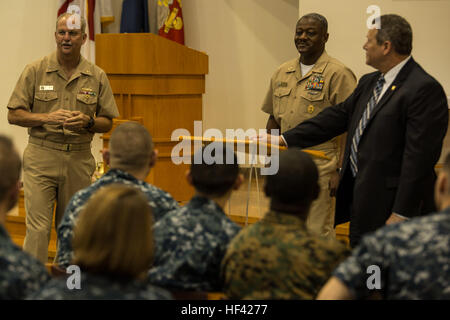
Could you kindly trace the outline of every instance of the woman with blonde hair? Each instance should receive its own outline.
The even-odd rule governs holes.
[[[89,200],[82,212],[74,231],[74,238],[73,242],[74,254],[73,265],[78,266],[67,270],[80,270],[81,277],[78,282],[74,275],[68,274],[67,279],[53,279],[42,291],[32,298],[39,299],[172,299],[171,295],[166,290],[147,284],[147,272],[153,262],[154,243],[153,238],[153,217],[152,210],[145,196],[137,188],[117,184],[102,188]]]

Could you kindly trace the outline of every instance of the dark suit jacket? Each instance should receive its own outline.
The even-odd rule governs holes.
[[[352,221],[358,224],[361,234],[377,229],[383,225],[392,212],[408,217],[416,216],[433,211],[434,207],[433,193],[436,176],[433,168],[440,156],[443,139],[446,133],[448,121],[448,109],[446,95],[440,84],[428,74],[411,58],[400,71],[390,88],[386,91],[373,111],[372,117],[361,138],[358,148],[358,175],[353,179],[349,163],[350,144],[355,131],[381,72],[376,72],[365,75],[361,78],[356,89],[348,99],[340,104],[327,108],[317,116],[282,134],[290,147],[295,146],[304,148],[319,144],[348,131],[341,181],[337,193],[336,216],[336,224],[350,220],[350,213],[352,208]]]

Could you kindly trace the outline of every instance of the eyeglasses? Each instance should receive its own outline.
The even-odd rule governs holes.
[[[81,31],[71,30],[70,31],[58,30],[57,32],[58,36],[63,37],[68,33],[70,37],[75,37],[81,34]]]

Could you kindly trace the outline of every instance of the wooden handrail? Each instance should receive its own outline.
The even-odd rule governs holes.
[[[239,144],[244,144],[248,146],[256,144],[258,146],[264,146],[269,149],[270,148],[275,148],[281,150],[287,150],[287,147],[274,144],[270,144],[256,140],[244,140],[234,139],[212,138],[208,138],[192,136],[180,136],[178,141],[185,140],[195,141],[208,142],[217,142]],[[330,159],[324,152],[320,151],[304,149],[302,151],[311,155],[311,156],[323,159],[330,160]]]

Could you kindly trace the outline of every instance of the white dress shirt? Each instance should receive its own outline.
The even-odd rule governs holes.
[[[382,90],[378,98],[377,103],[385,93],[387,90],[391,85],[397,76],[398,74],[407,62],[411,59],[411,55],[404,60],[396,65],[383,75],[385,80]]]

